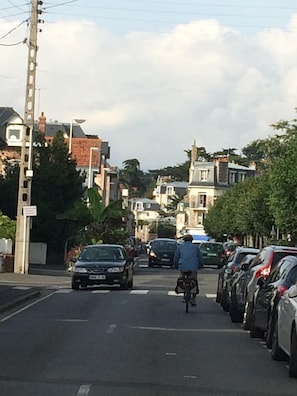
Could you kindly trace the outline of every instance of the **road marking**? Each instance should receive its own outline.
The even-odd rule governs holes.
[[[157,327],[143,326],[131,326],[132,329],[143,330],[156,331],[177,332],[194,332],[221,333],[231,333],[229,334],[236,333],[242,333],[240,334],[247,333],[242,329],[215,329],[203,328],[199,329],[175,328]]]
[[[13,288],[13,289],[20,290],[25,290],[23,291],[29,290],[33,287],[29,286],[16,286],[14,287]]]
[[[78,322],[79,323],[84,322],[88,322],[88,320],[86,319],[72,319],[68,318],[70,319],[57,319],[53,321],[60,322],[67,322],[74,323]]]
[[[148,268],[148,264],[138,264],[138,267],[141,268]]]
[[[72,289],[60,289],[56,290],[55,294],[67,294],[72,292]]]
[[[107,332],[109,334],[113,333],[116,328],[117,325],[116,324],[113,324],[109,325]]]
[[[110,290],[94,290],[93,289],[92,294],[106,294],[110,293]]]
[[[142,294],[140,295],[148,294],[149,290],[132,290],[131,289],[130,294]]]
[[[89,394],[91,387],[90,383],[85,385],[81,385],[77,394],[77,396],[87,396]]]
[[[184,378],[187,379],[195,379],[198,377],[194,375],[185,375]]]
[[[206,293],[205,296],[208,298],[216,298],[216,294],[210,294]]]
[[[168,291],[168,295],[171,296],[183,297],[183,293],[178,293],[180,294],[175,293],[175,291]]]
[[[165,355],[168,356],[177,356],[177,353],[171,352],[166,352]]]
[[[42,301],[43,301],[51,297],[56,293],[54,292],[53,292],[49,294],[48,295],[38,299],[38,300],[35,301],[16,311],[2,319],[0,319],[0,322],[4,322],[15,316],[20,313],[28,309]]]

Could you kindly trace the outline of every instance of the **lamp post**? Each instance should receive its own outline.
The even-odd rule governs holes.
[[[99,151],[100,151],[99,147],[90,147],[89,157],[89,161],[88,178],[88,189],[90,189],[93,183],[92,182],[92,176],[91,178],[92,170],[92,153],[94,150]]]
[[[69,136],[69,140],[68,153],[71,154],[72,150],[72,146],[73,130],[73,122],[76,122],[77,124],[81,124],[85,122],[87,120],[83,119],[71,119],[70,125]]]

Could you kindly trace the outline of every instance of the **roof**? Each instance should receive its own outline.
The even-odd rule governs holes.
[[[48,122],[47,120],[46,125],[45,136],[48,137],[55,137],[58,131],[62,131],[64,133],[68,136],[70,135],[70,123],[52,122]],[[72,137],[77,138],[85,138],[86,136],[82,129],[80,125],[78,124],[73,123],[72,128]]]

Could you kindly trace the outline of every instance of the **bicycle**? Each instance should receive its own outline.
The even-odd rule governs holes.
[[[197,283],[196,279],[191,278],[191,271],[185,271],[184,273],[183,271],[183,276],[178,279],[176,290],[177,294],[179,293],[179,288],[181,289],[184,295],[185,306],[185,310],[187,314],[189,311],[189,304],[191,303],[192,297],[192,290],[197,287]]]

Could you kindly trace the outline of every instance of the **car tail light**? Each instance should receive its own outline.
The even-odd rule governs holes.
[[[270,272],[270,265],[259,269],[256,273],[255,276],[255,278],[258,278],[263,277],[265,279],[267,278]]]
[[[285,286],[283,285],[279,285],[281,286],[278,286],[277,292],[279,297],[282,297],[286,290],[287,290],[289,289]]]

